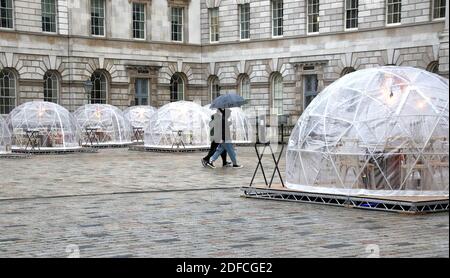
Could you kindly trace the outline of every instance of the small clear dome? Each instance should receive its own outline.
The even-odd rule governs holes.
[[[151,106],[134,106],[127,108],[124,112],[124,116],[130,123],[133,128],[145,128],[148,124],[152,115],[157,111],[157,109]]]
[[[35,101],[31,102],[27,102],[19,106],[12,110],[7,119],[9,127],[12,131],[13,136],[12,149],[23,149],[30,148],[31,143],[35,147],[41,150],[51,149],[66,150],[80,148],[80,129],[73,115],[65,108],[57,104],[50,102]]]
[[[254,138],[255,136],[253,132],[253,127],[249,118],[242,108],[237,107],[233,108],[230,108],[231,112],[230,118],[231,122],[230,129],[232,143],[239,144],[246,144],[254,142]],[[214,114],[216,110],[214,109],[210,109],[210,104],[203,106],[203,107],[208,115],[210,116]]]
[[[145,130],[144,137],[144,142],[146,147],[166,148],[182,147],[189,148],[206,148],[210,147],[209,117],[201,106],[193,102],[185,101],[179,101],[164,105],[163,107],[159,108],[157,112],[153,114]]]
[[[5,119],[0,115],[0,154],[10,153],[11,149],[11,133],[9,129]]]
[[[88,136],[93,137],[95,142],[93,144],[106,145],[124,145],[131,144],[131,137],[132,129],[128,120],[124,118],[123,112],[118,108],[114,106],[106,104],[87,104],[77,109],[74,113],[74,115],[83,132],[85,138],[84,139],[85,144],[88,144],[89,140]]]
[[[310,192],[357,195],[395,195],[400,196],[441,195],[448,196],[449,182],[449,92],[448,80],[424,70],[406,67],[383,67],[362,70],[346,75],[329,86],[313,101],[300,118],[290,137],[287,154],[287,187]]]

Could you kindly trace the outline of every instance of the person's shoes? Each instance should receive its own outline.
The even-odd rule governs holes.
[[[202,158],[201,161],[201,162],[203,166],[203,167],[207,167],[207,161],[206,160]]]
[[[213,163],[214,162],[211,162],[207,161],[206,164],[207,167],[214,169],[216,168]]]
[[[233,168],[243,168],[243,166],[241,165],[236,164],[231,167]]]
[[[223,167],[232,167],[233,163],[232,165],[232,162],[227,162],[223,164]]]

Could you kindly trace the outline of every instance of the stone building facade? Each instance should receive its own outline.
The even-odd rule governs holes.
[[[236,91],[249,99],[249,106],[263,109],[274,114],[288,115],[288,122],[295,122],[308,103],[320,90],[346,73],[363,68],[386,65],[412,66],[430,70],[448,78],[449,69],[448,58],[448,0],[85,0],[2,0],[0,24],[0,78],[3,86],[0,98],[0,114],[8,113],[12,108],[26,101],[52,99],[72,111],[83,104],[91,102],[105,102],[123,109],[131,105],[146,103],[158,107],[178,99],[197,101],[205,105],[217,94]],[[94,87],[91,91],[86,89],[89,79]]]

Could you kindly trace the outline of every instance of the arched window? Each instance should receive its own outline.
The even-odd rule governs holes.
[[[250,80],[247,74],[242,74],[238,80],[238,91],[241,96],[246,100],[248,101],[246,106],[247,106],[251,98],[251,89]]]
[[[212,101],[216,98],[220,96],[220,91],[219,78],[216,76],[211,76],[209,80],[209,92],[211,97],[211,101]]]
[[[8,69],[4,69],[0,71],[0,114],[9,114],[15,107],[17,102],[16,83],[16,77],[13,71]]]
[[[53,71],[48,71],[44,76],[44,101],[56,103],[58,103],[59,97],[59,79],[57,73]]]
[[[438,74],[439,72],[439,63],[438,61],[434,61],[432,62],[428,65],[426,70],[432,73]]]
[[[347,74],[357,71],[352,67],[346,67],[342,70],[341,75],[341,77],[346,75]]]
[[[171,79],[170,88],[170,100],[171,102],[175,102],[180,100],[184,100],[184,82],[180,74],[174,74]]]
[[[93,86],[91,92],[91,101],[90,99],[91,104],[105,104],[108,102],[107,101],[108,80],[104,72],[100,71],[95,71],[92,75],[91,80],[93,84]]]
[[[283,115],[283,78],[281,74],[279,73],[274,73],[272,79],[271,89],[272,97],[272,108],[273,112],[277,115]]]

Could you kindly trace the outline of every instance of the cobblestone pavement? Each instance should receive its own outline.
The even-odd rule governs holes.
[[[256,160],[250,148],[239,148],[240,161],[247,167],[240,169],[205,169],[200,166],[200,154],[164,154],[131,152],[124,149],[103,150],[95,154],[75,154],[63,156],[36,156],[30,159],[0,160],[0,257],[65,257],[78,254],[82,257],[207,257],[211,256],[224,257],[368,257],[371,249],[379,250],[380,257],[449,257],[449,213],[415,216],[315,205],[256,200],[241,198],[238,187],[249,184]]]

